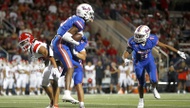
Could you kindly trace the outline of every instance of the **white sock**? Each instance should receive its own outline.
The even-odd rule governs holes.
[[[155,88],[153,88],[153,91],[157,91],[157,89]]]
[[[140,98],[139,101],[143,102],[145,100],[142,98]]]
[[[70,90],[65,90],[64,93],[66,95],[70,95],[71,94]]]
[[[19,91],[15,92],[18,94],[16,95],[20,95],[20,92]]]
[[[84,102],[79,102],[79,106],[82,107],[84,106]]]
[[[36,91],[38,92],[38,95],[41,94],[40,91],[41,90]]]

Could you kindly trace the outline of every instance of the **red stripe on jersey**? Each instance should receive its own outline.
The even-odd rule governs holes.
[[[33,49],[33,51],[35,54],[38,47],[40,44],[41,43],[39,43],[35,45]]]
[[[57,44],[59,52],[61,53],[62,57],[64,60],[66,64],[67,68],[72,68],[73,66],[70,58],[67,52],[64,48],[62,48],[61,40],[60,38],[59,42],[58,46]]]

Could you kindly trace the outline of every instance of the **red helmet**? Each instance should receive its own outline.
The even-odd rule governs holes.
[[[19,37],[19,45],[23,51],[27,51],[30,47],[34,39],[34,36],[32,34],[25,32],[23,32]]]

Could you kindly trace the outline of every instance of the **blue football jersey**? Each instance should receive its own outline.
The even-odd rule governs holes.
[[[63,36],[74,24],[79,30],[79,32],[83,30],[85,26],[85,22],[84,19],[81,18],[81,17],[74,15],[68,18],[68,19],[61,23],[57,31],[57,34],[61,36]]]
[[[152,54],[152,48],[157,45],[158,41],[158,37],[156,35],[150,34],[149,38],[147,40],[145,45],[144,46],[140,43],[136,43],[134,40],[134,37],[129,38],[128,42],[128,46],[132,48],[133,52],[132,51],[132,56],[135,61],[143,61],[153,57]]]

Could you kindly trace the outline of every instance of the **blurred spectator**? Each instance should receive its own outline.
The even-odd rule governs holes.
[[[110,66],[111,65],[106,65],[106,67],[104,71],[105,75],[105,78],[110,78],[111,77]]]
[[[86,26],[83,32],[85,37],[89,40],[91,34],[90,34],[89,30],[89,26]]]
[[[188,68],[185,62],[186,61],[182,61],[180,66],[178,70],[177,68],[178,76],[178,85],[177,89],[178,87],[177,93],[179,94],[182,88],[184,94],[186,94],[186,83],[188,71]]]
[[[106,47],[101,44],[102,45],[98,45],[100,46],[96,49],[96,54],[99,56],[106,55]]]
[[[110,41],[106,38],[108,37],[104,37],[102,40],[102,43],[106,48],[110,45]]]
[[[103,94],[105,93],[102,91],[102,81],[104,77],[105,73],[104,72],[105,67],[104,69],[104,65],[103,65],[101,60],[100,59],[95,67],[96,75],[96,89],[98,89],[98,93]]]
[[[107,48],[107,52],[106,50],[108,56],[116,56],[117,55],[117,51],[113,44],[112,44]]]
[[[177,78],[177,73],[174,67],[174,66],[173,62],[170,62],[170,66],[167,74],[168,78],[168,82],[167,80],[168,83],[166,89],[167,92],[175,92],[176,90],[177,84],[176,86]],[[171,81],[173,83],[171,87]]]
[[[2,24],[0,24],[0,37],[4,37],[6,32],[6,30]],[[0,43],[0,45],[1,45],[1,44]]]
[[[1,8],[0,13],[0,20],[5,19],[6,15],[6,13],[3,8],[2,10]]]
[[[114,91],[114,86],[116,88],[115,92],[117,93],[118,89],[119,91],[118,80],[118,71],[119,71],[117,66],[115,62],[111,62],[110,70],[111,74],[110,88],[110,93],[111,95]]]
[[[55,1],[53,1],[48,8],[48,9],[51,13],[55,13],[56,15],[57,11],[57,7]]]

